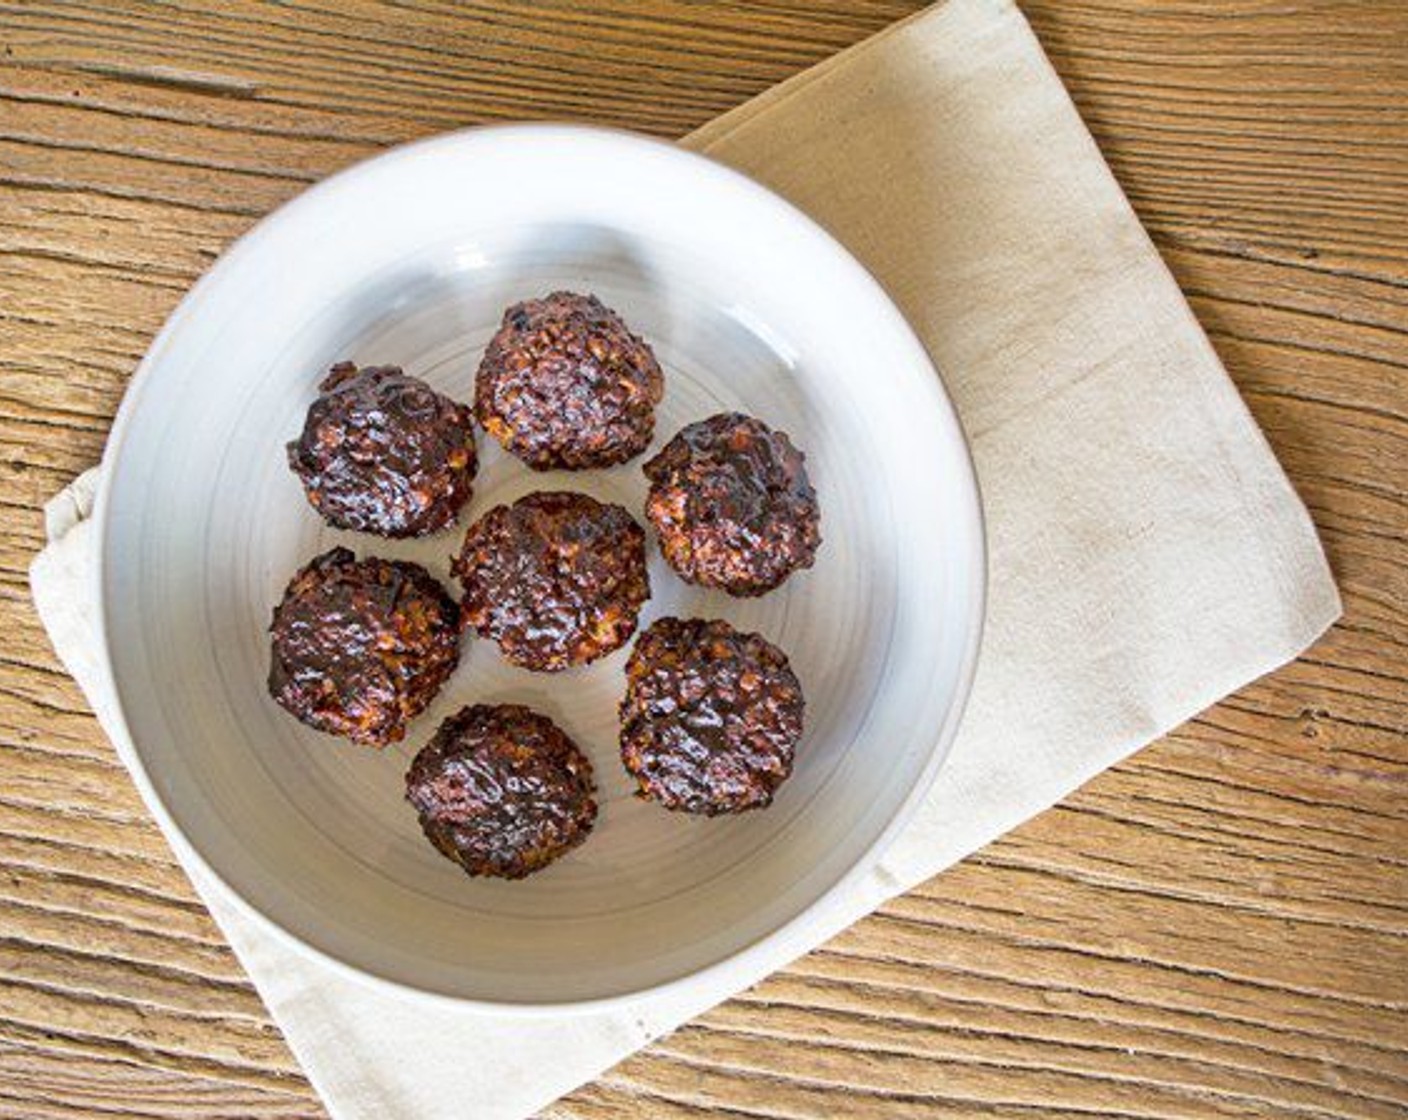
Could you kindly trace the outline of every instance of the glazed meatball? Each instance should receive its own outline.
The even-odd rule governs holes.
[[[652,439],[655,406],[663,397],[663,373],[650,347],[628,329],[618,315],[592,296],[559,291],[540,299],[532,299],[510,306],[488,346],[476,378],[475,409],[479,422],[505,449],[535,469],[587,469],[618,465],[643,451]]]
[[[507,660],[531,670],[554,671],[591,662],[621,647],[635,630],[639,609],[649,596],[644,531],[624,508],[576,492],[541,491],[490,510],[471,526],[452,569],[465,588],[462,609],[465,624],[496,643]]]
[[[273,615],[269,691],[278,703],[310,727],[376,747],[403,738],[408,721],[425,709],[458,663],[460,626],[457,605],[434,578],[417,564],[370,558],[358,561],[348,549],[337,547],[315,558],[294,576]]]
[[[477,465],[471,410],[392,366],[362,368],[346,362],[333,366],[308,412],[301,437],[287,445],[288,463],[301,480],[308,500],[331,526],[393,538],[417,537],[441,531],[453,523],[470,496]]]
[[[803,455],[783,432],[775,432],[760,420],[738,413],[725,413],[688,425],[643,467],[650,484],[646,514],[657,530],[662,551],[671,567],[687,582],[720,589],[739,597],[758,596],[781,584],[793,571],[811,566],[821,540],[817,496],[808,478]]]
[[[620,706],[622,762],[637,783],[639,796],[656,801],[668,809],[710,816],[766,807],[792,770],[795,749],[802,732],[804,708],[802,689],[784,653],[757,634],[737,631],[725,621],[669,618],[659,619],[640,636],[627,664],[627,691]]]
[[[425,835],[442,854],[459,864],[469,875],[519,879],[546,866],[586,839],[597,817],[591,762],[551,720],[521,705],[474,705],[445,720],[427,746],[417,754],[406,776],[406,797],[417,811]]]

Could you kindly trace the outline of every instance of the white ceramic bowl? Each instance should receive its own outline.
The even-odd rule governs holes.
[[[663,143],[590,128],[519,126],[463,131],[397,150],[331,178],[271,216],[237,244],[190,293],[154,345],[121,407],[99,503],[101,623],[131,752],[147,798],[189,849],[254,911],[310,948],[361,973],[426,992],[516,1007],[608,1002],[758,953],[873,862],[930,784],[949,744],[971,678],[982,612],[985,563],[978,500],[965,442],[935,370],[910,328],[871,276],[807,217],[742,175]],[[336,541],[365,553],[419,560],[444,580],[461,532],[397,544],[326,528],[307,505],[283,455],[324,372],[335,360],[399,364],[460,399],[470,399],[476,363],[506,304],[558,288],[595,292],[653,344],[668,376],[654,448],[689,421],[736,407],[788,432],[805,451],[821,504],[824,541],[815,565],[766,597],[748,602],[683,585],[650,548],[653,595],[641,624],[665,614],[715,616],[762,633],[788,651],[809,699],[795,772],[770,809],[730,819],[688,819],[631,798],[614,740],[626,650],[582,670],[549,676],[511,668],[488,642],[467,639],[461,667],[403,744],[378,752],[308,731],[266,695],[269,612],[295,568]],[[403,772],[442,717],[470,701],[523,701],[552,716],[593,758],[602,809],[589,841],[549,869],[519,883],[471,880],[429,847],[403,797]],[[470,517],[538,487],[567,486],[643,510],[642,458],[607,472],[534,475],[486,439]]]

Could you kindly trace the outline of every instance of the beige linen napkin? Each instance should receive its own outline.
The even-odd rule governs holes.
[[[990,616],[974,694],[952,756],[921,812],[867,883],[834,903],[759,966],[616,1012],[533,1019],[485,1014],[371,988],[295,951],[199,873],[194,879],[333,1115],[348,1120],[522,1117],[829,937],[879,904],[975,850],[1225,694],[1297,655],[1339,615],[1339,601],[1311,523],[1104,163],[1022,16],[1006,0],[949,0],[753,100],[687,139],[685,144],[744,170],[808,210],[856,253],[900,303],[942,370],[972,440],[990,526]],[[107,672],[94,642],[88,595],[90,476],[51,503],[50,546],[31,569],[34,595],[57,648],[109,728]]]

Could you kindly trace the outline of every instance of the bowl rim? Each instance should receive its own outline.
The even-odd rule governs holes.
[[[154,339],[127,386],[105,446],[94,508],[95,550],[89,587],[109,695],[108,730],[146,805],[182,863],[221,887],[241,915],[292,951],[330,967],[338,975],[389,994],[429,1000],[450,1007],[536,1018],[619,1010],[646,999],[662,999],[744,976],[752,980],[752,965],[763,963],[875,870],[885,852],[917,812],[947,760],[972,690],[986,615],[988,561],[985,516],[971,448],[948,391],[928,351],[882,284],[840,241],[804,211],[748,175],[706,155],[664,140],[617,128],[580,124],[532,122],[476,125],[393,147],[336,172],[272,210],[232,243],[184,295]],[[106,590],[112,531],[112,497],[117,467],[155,370],[173,339],[233,259],[250,253],[277,228],[317,203],[319,196],[361,177],[371,165],[382,167],[442,149],[493,141],[494,136],[531,137],[542,143],[602,142],[655,153],[664,152],[765,205],[826,246],[841,267],[852,269],[892,314],[895,332],[906,336],[932,375],[934,416],[958,450],[962,504],[957,512],[969,548],[966,634],[953,701],[934,734],[922,771],[881,832],[836,879],[791,917],[717,960],[678,976],[603,995],[551,1000],[508,1000],[471,996],[420,985],[344,958],[294,932],[240,893],[187,837],[157,791],[130,730],[114,665]],[[771,961],[769,971],[810,950],[810,945],[800,953]]]

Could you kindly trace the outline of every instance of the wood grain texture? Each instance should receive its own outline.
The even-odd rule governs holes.
[[[1345,594],[1346,618],[1303,659],[1228,699],[1028,825],[547,1110],[546,1118],[1073,1116],[1182,1117],[1392,1117],[1408,1111],[1408,265],[1408,7],[1396,2],[1028,0],[1023,5],[1116,172],[1316,519]],[[322,1110],[40,631],[28,599],[25,568],[42,541],[41,502],[96,459],[125,383],[156,330],[193,280],[254,220],[322,176],[394,143],[482,120],[587,119],[673,137],[915,9],[900,0],[418,4],[229,2],[134,5],[81,2],[0,5],[0,706],[0,1117],[316,1117]]]

